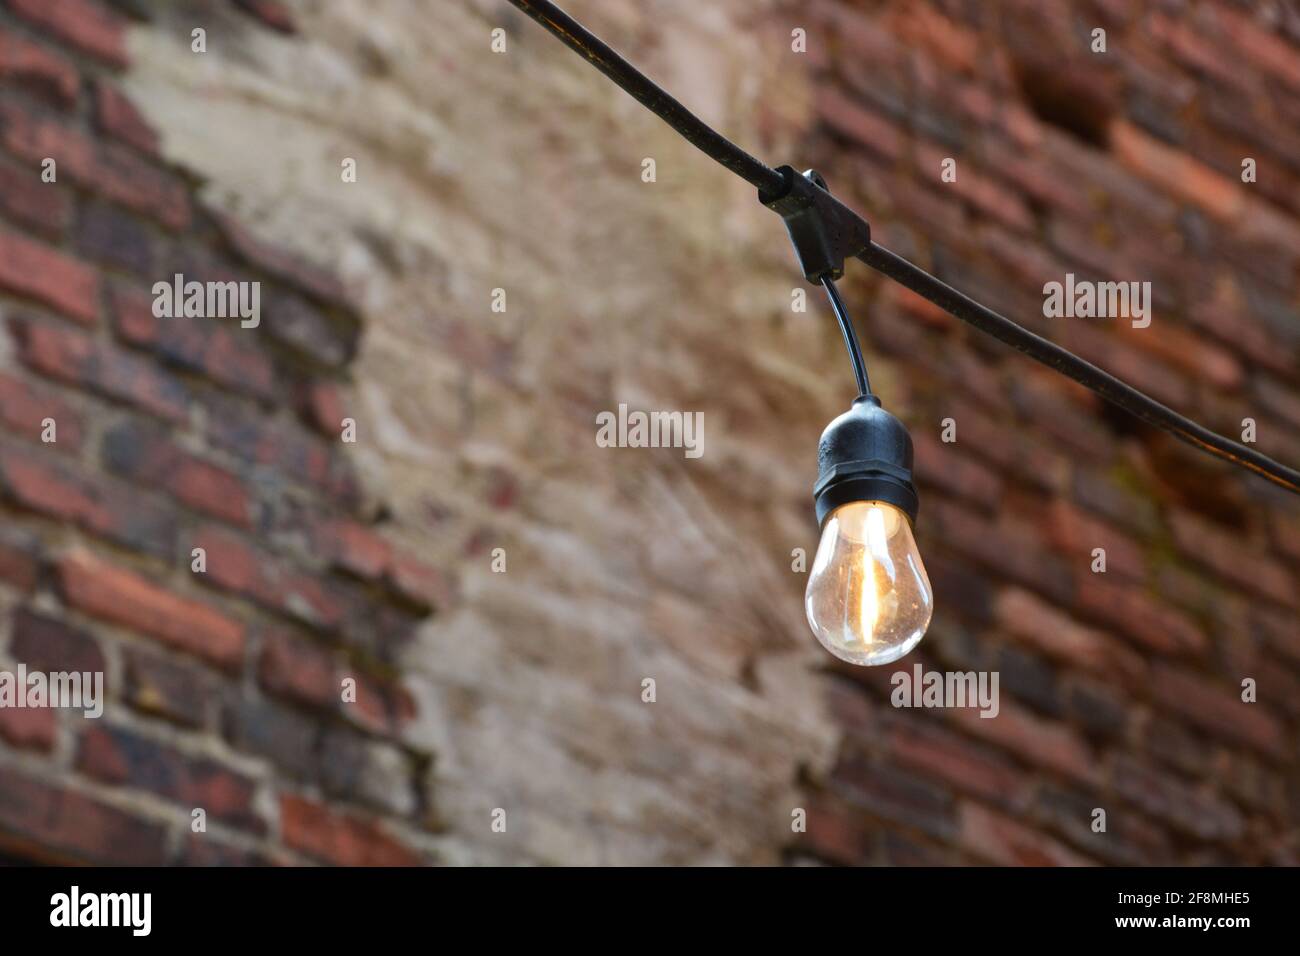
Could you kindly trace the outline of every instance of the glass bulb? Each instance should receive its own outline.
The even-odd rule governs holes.
[[[901,658],[921,640],[931,619],[933,604],[931,587],[906,516],[895,506],[879,501],[859,501],[839,506],[828,516],[808,582],[805,599],[806,616],[819,642],[838,658],[857,665],[883,665]]]

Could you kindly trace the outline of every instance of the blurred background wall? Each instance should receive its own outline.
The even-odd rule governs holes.
[[[880,394],[912,429],[922,490],[919,538],[939,607],[929,637],[901,665],[862,671],[834,666],[807,632],[793,551],[817,546],[810,497],[817,434],[852,396],[835,323],[813,289],[804,313],[791,308],[798,279],[783,229],[752,195],[506,3],[8,0],[0,5],[0,495],[0,668],[105,670],[106,714],[0,709],[0,849],[20,860],[174,863],[1293,863],[1297,855],[1300,511],[1295,500],[1175,444],[858,267],[843,284]],[[1255,418],[1261,451],[1299,463],[1300,19],[1284,4],[727,2],[573,3],[567,7],[704,117],[769,161],[817,166],[894,251],[1228,435]],[[918,662],[931,669],[998,671],[1000,715],[891,708],[889,674]],[[263,321],[152,318],[151,284],[176,274],[262,282]],[[1043,318],[1041,286],[1066,275],[1153,283],[1153,322]],[[596,415],[619,407],[704,412],[704,455],[596,446]]]

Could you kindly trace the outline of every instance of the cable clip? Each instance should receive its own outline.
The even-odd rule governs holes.
[[[784,191],[777,196],[759,189],[759,202],[778,213],[783,218],[801,268],[807,280],[819,284],[825,275],[837,281],[843,275],[845,259],[854,257],[867,249],[870,243],[870,226],[858,214],[831,195],[823,177],[813,169],[800,174],[786,164],[777,169],[784,179]]]

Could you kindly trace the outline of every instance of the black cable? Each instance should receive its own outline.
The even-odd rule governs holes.
[[[1060,346],[1030,331],[954,289],[907,260],[873,242],[859,257],[862,261],[915,292],[956,317],[1074,380],[1143,421],[1168,432],[1185,442],[1247,469],[1291,491],[1300,493],[1300,472],[1217,434],[1190,420]]]
[[[987,333],[1093,391],[1142,420],[1202,450],[1247,469],[1292,492],[1300,493],[1300,473],[1236,442],[1223,437],[1181,415],[1079,357],[980,304],[873,241],[857,258],[963,321]],[[764,192],[778,195],[787,187],[781,175],[715,131],[549,0],[510,0],[516,6],[569,46],[708,156]],[[847,345],[852,327],[841,319]],[[833,287],[828,287],[835,305]]]
[[[781,175],[711,128],[597,37],[553,3],[546,0],[510,0],[513,4],[586,59],[601,72],[708,156],[757,188],[778,191],[783,183]]]
[[[866,397],[872,394],[865,364],[855,332],[846,309],[833,280],[828,274],[822,277],[822,283],[827,293],[840,328],[850,357],[860,397]]]

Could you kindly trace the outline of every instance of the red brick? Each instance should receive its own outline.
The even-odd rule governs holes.
[[[1071,492],[1073,499],[1088,511],[1094,511],[1125,530],[1145,537],[1154,534],[1160,527],[1157,509],[1151,500],[1126,487],[1119,481],[1103,472],[1081,467],[1074,470]]]
[[[204,724],[208,714],[215,708],[216,692],[213,683],[207,676],[181,662],[132,647],[125,650],[124,657],[126,676],[123,698],[136,710],[172,721],[185,726],[198,727]]]
[[[995,509],[1002,495],[1002,481],[996,473],[968,456],[960,432],[961,424],[958,418],[958,443],[945,443],[928,431],[914,428],[912,434],[915,458],[915,475],[920,482],[944,489],[959,497],[966,498],[982,510],[989,511]]]
[[[261,594],[265,576],[262,557],[253,547],[242,539],[213,528],[201,528],[191,542],[192,547],[202,548],[206,555],[205,580],[211,580],[224,589],[248,596],[256,597]]]
[[[0,288],[44,304],[88,325],[96,323],[99,311],[100,279],[94,269],[49,247],[12,233],[0,233]]]
[[[349,677],[356,681],[356,700],[343,706],[344,714],[356,725],[377,734],[397,734],[404,723],[410,720],[415,714],[414,702],[408,693],[397,683],[372,677],[346,668],[338,673],[339,678]],[[335,695],[337,699],[341,684],[336,684]]]
[[[983,251],[994,257],[1013,276],[1032,289],[1040,289],[1047,281],[1059,281],[1070,268],[1053,255],[1050,249],[1038,244],[1026,243],[1022,237],[991,223],[985,223],[977,231],[978,242]]]
[[[1292,720],[1300,716],[1300,678],[1290,666],[1289,662],[1270,654],[1265,654],[1256,659],[1251,660],[1249,669],[1239,668],[1236,673],[1246,673],[1256,679],[1258,687],[1272,709],[1284,711]]]
[[[290,794],[282,794],[280,800],[281,837],[286,846],[327,863],[343,866],[418,866],[424,863],[422,857],[374,824],[355,817],[337,813],[308,799]]]
[[[1056,257],[1066,266],[1066,270],[1119,278],[1131,272],[1130,264],[1125,262],[1114,247],[1114,243],[1093,224],[1057,218],[1051,222],[1048,228],[1047,238]],[[1064,321],[1055,321],[1050,325],[1043,326],[1052,330],[1068,328]],[[1028,314],[1036,318],[1041,312],[1041,299],[1038,307]],[[1058,273],[1056,280],[1061,281],[1063,277]]]
[[[1235,274],[1225,273],[1218,278],[1222,281],[1230,277],[1279,289],[1289,288],[1297,260],[1296,234],[1300,227],[1283,213],[1261,202],[1250,201],[1247,216],[1215,236],[1215,248],[1223,263],[1231,268]],[[1276,170],[1277,161],[1264,154],[1256,157],[1265,176],[1264,184],[1249,184],[1248,189],[1274,194],[1274,200],[1294,207],[1299,200],[1292,201],[1292,195],[1276,197],[1276,191],[1284,181],[1292,189],[1296,188],[1296,179]],[[1224,160],[1233,174],[1240,169],[1236,157],[1257,152],[1243,145],[1232,151],[1233,156]],[[1270,136],[1277,134],[1277,127],[1260,126]]]
[[[56,863],[77,861],[124,866],[159,866],[166,862],[167,828],[80,794],[6,770],[0,777],[0,842],[39,850],[42,859]]]
[[[994,717],[981,717],[979,708],[971,707],[951,710],[947,712],[965,731],[999,746],[1031,765],[1052,770],[1080,781],[1093,782],[1097,779],[1096,757],[1089,746],[1073,728],[1062,723],[1041,718],[1011,702],[1005,694],[1001,694],[999,713]]]
[[[1068,603],[1073,595],[1069,568],[1039,544],[1037,536],[1026,526],[1009,522],[997,523],[943,501],[927,504],[927,521],[933,521],[936,534],[950,547],[1018,583],[1037,591],[1056,603]]]
[[[231,249],[250,265],[293,285],[325,304],[350,308],[350,302],[344,285],[332,272],[307,262],[295,254],[258,238],[237,220],[224,214],[214,213],[214,219]]]
[[[1174,510],[1169,518],[1174,537],[1183,553],[1219,576],[1256,594],[1292,608],[1298,607],[1297,580],[1262,549],[1252,549],[1242,537],[1184,511]]]
[[[0,447],[0,492],[15,505],[48,517],[69,521],[86,530],[126,546],[165,558],[172,556],[176,538],[175,514],[135,491],[82,473],[42,452],[17,450]]]
[[[1216,85],[1238,86],[1246,75],[1225,48],[1220,38],[1204,35],[1187,22],[1167,16],[1162,13],[1156,13],[1145,20],[1145,27],[1152,38],[1162,43],[1174,57],[1193,70],[1206,75],[1215,81]]]
[[[1244,61],[1252,67],[1268,71],[1286,83],[1295,91],[1300,91],[1300,56],[1294,42],[1289,43],[1275,32],[1261,25],[1257,19],[1225,6],[1213,7],[1213,22],[1215,31],[1221,31],[1241,53]]]
[[[1218,742],[1207,738],[1194,727],[1186,725],[1175,717],[1156,712],[1145,715],[1141,723],[1140,737],[1144,751],[1161,763],[1171,766],[1193,777],[1201,777],[1213,767],[1214,752]]]
[[[190,833],[187,837],[176,864],[181,866],[198,867],[263,867],[283,864],[279,858],[268,856],[259,850],[251,850],[225,843],[213,838],[209,833],[195,834]]]
[[[95,117],[99,128],[109,135],[151,156],[156,156],[158,151],[158,137],[156,132],[141,115],[132,102],[116,87],[100,79],[95,85]]]
[[[1193,332],[1167,322],[1161,324],[1157,332],[1152,335],[1152,328],[1134,328],[1131,322],[1119,322],[1116,327],[1126,344],[1140,348],[1167,362],[1180,367],[1197,378],[1223,390],[1236,390],[1243,384],[1245,377],[1241,363],[1227,351]]]
[[[1035,227],[1034,217],[1020,196],[1003,186],[997,181],[980,173],[972,164],[963,165],[959,162],[955,181],[948,183],[939,181],[942,160],[950,156],[950,152],[925,144],[918,149],[917,162],[923,176],[933,177],[936,189],[949,190],[974,207],[985,216],[1021,233],[1032,231]]]
[[[314,549],[335,567],[362,579],[387,585],[403,598],[422,607],[441,607],[450,601],[452,587],[447,576],[391,545],[373,530],[350,519],[332,519],[319,522],[314,526],[312,536]]]
[[[1110,126],[1110,140],[1114,151],[1121,161],[1160,188],[1167,190],[1179,198],[1197,205],[1220,221],[1234,221],[1245,211],[1245,197],[1239,185],[1215,172],[1194,158],[1152,138],[1123,119],[1116,119]]]
[[[1273,533],[1273,546],[1282,554],[1293,561],[1300,561],[1300,515],[1279,515],[1271,523],[1271,533]]]
[[[343,417],[347,417],[340,387],[332,382],[314,382],[303,391],[302,406],[306,421],[323,436],[332,439],[337,439],[341,433]]]
[[[901,66],[905,63],[906,51],[893,35],[885,29],[885,25],[878,16],[839,3],[821,0],[814,5],[809,5],[810,12],[823,22],[826,29],[838,39],[844,50],[852,54],[854,58],[868,58],[874,62]]]
[[[135,405],[161,418],[178,423],[188,421],[189,391],[179,380],[137,356],[68,329],[24,320],[15,320],[10,324],[19,347],[19,358],[30,368],[48,377],[92,390],[109,398]]]
[[[1041,490],[1055,493],[1068,469],[1064,460],[1038,444],[1032,433],[1015,427],[1010,421],[989,418],[969,408],[962,408],[959,414],[958,437],[969,452],[995,467],[995,473],[1017,475]],[[962,359],[955,355],[950,359],[957,374],[968,382],[977,375],[967,367],[985,361],[967,355]],[[981,389],[996,390],[1000,397],[1004,394],[1002,384],[996,378],[980,386]],[[992,401],[984,394],[975,395],[981,404]]]
[[[237,749],[268,758],[278,774],[310,782],[317,782],[323,775],[321,742],[322,730],[318,715],[308,715],[298,709],[285,706],[264,695],[241,694],[226,694],[223,698],[222,721],[223,732]]]
[[[62,593],[69,605],[90,615],[152,637],[172,647],[202,657],[223,668],[234,670],[242,664],[246,635],[244,625],[206,604],[173,594],[131,572],[82,552],[69,555],[59,561],[57,567]]]
[[[934,190],[929,182],[918,179],[897,179],[889,197],[890,205],[894,215],[903,220],[925,222],[936,238],[962,236],[968,230],[966,213],[955,194]],[[898,323],[898,329],[892,330],[894,341],[889,344],[894,354],[905,355],[923,363],[929,356],[925,351],[919,351],[913,346],[924,340],[914,322],[909,317]],[[864,317],[872,327],[889,328],[881,323],[882,318],[891,314],[888,310],[879,310]],[[857,175],[864,178],[882,175],[873,167],[863,164]],[[937,322],[926,324],[931,328],[940,328]]]
[[[157,274],[157,260],[161,246],[155,237],[154,228],[126,210],[105,201],[88,201],[80,205],[73,237],[74,247],[78,255],[97,265],[147,278]]]
[[[851,139],[888,160],[896,160],[901,156],[904,144],[901,132],[888,119],[866,109],[843,94],[838,88],[831,86],[822,86],[815,91],[813,101],[818,117],[838,133]]]
[[[882,831],[877,838],[880,865],[928,867],[951,866],[955,864],[955,854],[951,851],[895,831]]]
[[[1238,752],[1221,751],[1216,761],[1216,767],[1220,777],[1225,783],[1227,793],[1251,809],[1261,810],[1275,817],[1284,817],[1287,811],[1287,785],[1284,777],[1266,768],[1250,754]]]
[[[1246,297],[1233,278],[1224,277],[1216,281],[1211,293],[1191,304],[1188,313],[1193,323],[1198,327],[1251,360],[1285,376],[1293,375],[1292,361],[1286,350],[1269,332],[1262,322],[1252,315]]]
[[[162,171],[123,147],[107,142],[100,147],[95,168],[90,171],[90,180],[84,185],[112,201],[154,219],[173,231],[183,230],[190,224],[192,212],[188,192],[183,182],[172,173]]]
[[[210,759],[192,757],[124,728],[96,725],[83,732],[79,743],[76,762],[78,771],[104,783],[148,791],[180,804],[186,811],[202,807],[209,819],[254,832],[262,832],[267,827],[254,808],[255,785],[250,779]]]
[[[347,673],[343,675],[352,678],[356,683],[357,694],[355,702],[344,704],[344,713],[356,724],[377,733],[389,733],[393,728],[387,703],[380,687],[361,674]]]
[[[902,765],[943,783],[953,789],[1000,801],[1005,805],[1014,805],[1025,798],[1025,776],[1011,763],[941,728],[919,721],[897,721],[889,731],[888,745],[895,760]]]
[[[1096,212],[1086,191],[1073,187],[1068,177],[1061,176],[1059,168],[1037,152],[1028,152],[1005,143],[996,141],[985,147],[983,158],[988,168],[1002,177],[1005,182],[1033,200],[1050,207],[1064,215],[1076,218],[1089,218]],[[1024,261],[1035,262],[1036,267],[1030,272],[1021,271],[1021,275],[1031,284],[1039,287],[1053,276],[1061,276],[1066,270],[1060,267],[1044,272],[1043,250],[1025,244],[1022,237],[1011,242],[1032,258]],[[1003,247],[1003,255],[1011,252],[1011,248]]]
[[[1090,571],[1094,560],[1092,553],[1095,548],[1105,549],[1106,573],[1138,581],[1145,580],[1147,575],[1145,558],[1137,541],[1110,525],[1086,514],[1065,501],[1056,500],[1048,508],[1046,523],[1049,539],[1057,549],[1074,557],[1080,566]]]
[[[93,176],[98,158],[98,144],[68,122],[43,113],[35,113],[23,102],[12,99],[0,100],[0,144],[16,157],[38,166],[47,158],[56,159],[58,182],[64,182],[69,178],[84,185]]]
[[[958,667],[979,667],[985,664],[1000,674],[1000,691],[1027,705],[1037,712],[1055,719],[1064,719],[1064,699],[1058,670],[1042,655],[1015,645],[1006,644],[979,651],[970,659],[971,663],[959,660]],[[959,654],[967,650],[957,644]],[[951,647],[955,642],[950,637],[947,641]]]
[[[910,4],[890,8],[884,20],[889,30],[897,35],[909,49],[923,49],[933,54],[943,66],[957,72],[971,73],[979,59],[980,39],[978,35],[924,4]]]
[[[253,506],[248,489],[238,476],[181,449],[160,430],[134,422],[124,422],[110,429],[104,436],[104,462],[109,469],[141,485],[161,489],[193,509],[242,527],[251,527]]]
[[[1178,408],[1185,408],[1191,404],[1193,394],[1190,379],[1175,367],[1128,347],[1117,336],[1102,328],[1088,325],[1086,320],[1072,322],[1061,327],[1059,334],[1052,336],[1056,342],[1121,379],[1130,382],[1140,382],[1144,391],[1158,400]],[[1152,328],[1133,330],[1132,334],[1140,335],[1152,333]],[[1163,330],[1157,330],[1152,334],[1159,336]]]
[[[1071,446],[1066,450],[1080,453],[1071,456],[1085,461],[1113,459],[1116,451],[1114,437],[1093,417],[1100,404],[1095,397],[1064,381],[1058,376],[1047,374],[1028,368],[1017,375],[1010,388],[1016,411],[1028,420],[1040,442],[1045,438],[1052,439],[1052,443]]]
[[[311,706],[334,710],[341,700],[341,685],[336,669],[336,661],[331,653],[313,642],[282,630],[274,630],[265,633],[258,669],[259,682],[269,692]]]
[[[1046,835],[1030,828],[1003,814],[970,801],[963,801],[959,809],[961,844],[965,849],[994,864],[1005,866],[1081,866],[1094,865],[1092,861]]]
[[[359,577],[369,580],[378,580],[384,575],[392,559],[392,546],[384,539],[369,528],[349,519],[334,519],[317,523],[313,530],[313,547],[335,566]]]
[[[1207,649],[1207,640],[1195,623],[1185,615],[1154,600],[1138,587],[1112,580],[1106,575],[1083,571],[1076,576],[1079,611],[1140,642],[1146,649],[1162,654],[1201,654]]]
[[[995,601],[996,620],[1003,631],[1028,646],[1064,663],[1107,677],[1126,686],[1137,686],[1145,676],[1146,666],[1141,656],[1101,632],[1078,624],[1069,617],[1028,592],[1015,588],[1000,591]]]
[[[359,490],[351,464],[339,451],[341,442],[326,443],[294,421],[267,421],[266,417],[222,396],[211,396],[207,404],[208,437],[214,445],[252,463],[265,466],[278,472],[280,476],[327,492],[332,501],[350,507],[358,502]]]
[[[1063,702],[1063,712],[1071,722],[1076,724],[1092,738],[1123,739],[1132,720],[1131,691],[1115,689],[1113,685],[1070,674],[1064,681],[1060,696]]]
[[[853,802],[861,806],[874,817],[889,824],[918,830],[935,839],[946,840],[951,838],[956,829],[952,809],[953,801],[948,791],[932,781],[880,759],[871,757],[859,747],[846,744],[841,750],[829,782],[846,793]]]
[[[35,441],[41,441],[45,418],[53,419],[56,426],[56,442],[46,443],[51,450],[74,453],[80,449],[83,433],[80,415],[66,402],[49,390],[33,385],[22,378],[0,371],[0,422],[17,434]]]
[[[72,203],[67,191],[58,189],[57,185],[41,182],[39,168],[19,165],[0,158],[0,214],[34,230],[56,239],[64,234],[71,219]]]
[[[1280,654],[1290,659],[1293,663],[1300,664],[1300,628],[1295,627],[1295,619],[1291,612],[1278,611],[1266,606],[1254,607],[1251,616],[1251,625],[1265,643]]]
[[[106,664],[104,654],[92,636],[79,628],[42,613],[22,607],[14,614],[12,652],[15,658],[33,668],[47,672],[65,670],[94,673],[106,671]]]
[[[0,80],[24,86],[37,92],[64,107],[69,107],[76,103],[79,86],[79,78],[75,67],[65,58],[12,32],[0,28]]]
[[[12,528],[0,528],[0,580],[24,592],[30,592],[35,589],[40,568],[40,545],[38,539]]]
[[[888,288],[891,297],[900,309],[927,325],[936,329],[949,329],[958,321],[945,311],[901,284],[891,284]]]
[[[1251,395],[1258,400],[1265,409],[1283,419],[1296,428],[1300,428],[1300,393],[1262,374],[1257,374],[1251,383]]]
[[[431,608],[437,610],[448,610],[455,600],[458,592],[458,580],[454,574],[440,570],[400,550],[396,550],[387,572],[386,579],[390,586],[410,603],[420,608]]]
[[[15,13],[56,38],[79,50],[97,57],[110,65],[120,67],[128,65],[128,58],[125,46],[125,22],[117,15],[95,0],[8,0],[8,5]]]
[[[1265,711],[1260,703],[1245,703],[1240,696],[1240,685],[1223,687],[1187,671],[1157,663],[1153,666],[1151,690],[1153,696],[1168,709],[1213,735],[1251,746],[1268,755],[1280,756],[1285,752],[1289,739],[1280,724]]]
[[[192,538],[191,545],[205,549],[207,557],[207,572],[199,577],[203,583],[249,598],[260,605],[311,626],[331,631],[339,631],[369,614],[366,627],[371,630],[377,626],[373,610],[342,582],[316,575],[259,549],[244,539],[217,528],[204,526]]]
[[[60,183],[66,177],[87,189],[127,208],[153,218],[173,231],[187,227],[191,218],[190,200],[184,182],[174,174],[163,170],[133,150],[114,142],[96,142],[62,121],[32,115],[14,101],[1,101],[0,106],[0,145],[17,157],[37,164],[48,157],[56,160]]]
[[[45,707],[5,707],[0,709],[0,738],[16,748],[44,751],[48,752],[53,749],[57,731],[57,716],[55,708]]]
[[[819,858],[830,862],[852,865],[864,862],[872,848],[874,827],[862,812],[829,795],[817,794],[806,798],[806,831],[802,834],[795,834],[794,838],[799,846]]]
[[[825,694],[825,701],[827,709],[835,723],[842,728],[845,733],[870,738],[880,731],[876,716],[876,708],[860,687],[845,681],[836,680],[828,683]],[[888,692],[888,680],[882,680],[876,689],[883,694]]]
[[[1190,787],[1173,775],[1148,767],[1125,755],[1118,755],[1114,761],[1111,776],[1113,788],[1126,803],[1175,828],[1204,841],[1235,841],[1243,835],[1244,823],[1241,813],[1230,803],[1202,789]]]
[[[170,363],[187,370],[197,372],[228,388],[268,401],[276,398],[275,368],[271,360],[258,348],[241,340],[240,333],[210,320],[189,318],[159,319],[152,314],[152,298],[142,290],[118,282],[109,286],[109,306],[117,336],[131,345],[151,350]]]

